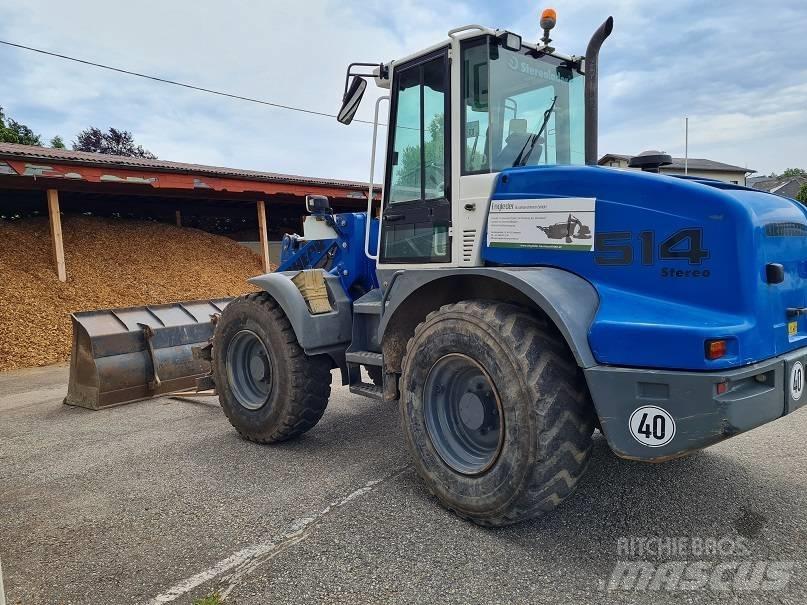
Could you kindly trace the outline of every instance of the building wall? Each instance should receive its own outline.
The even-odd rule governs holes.
[[[269,255],[269,259],[272,264],[277,265],[280,263],[280,259],[282,247],[282,241],[268,241]],[[261,250],[260,242],[256,241],[239,241],[238,243],[248,248],[260,256]]]
[[[688,176],[693,176],[714,179],[730,183],[742,185],[746,185],[745,173],[712,171],[694,170],[690,169],[688,172]],[[667,174],[684,175],[684,169],[661,168],[661,170],[662,173]]]
[[[745,173],[743,172],[695,170],[690,168],[688,171],[688,176],[715,179],[720,181],[742,185],[746,185]],[[639,169],[628,168],[628,160],[616,159],[611,159],[604,166],[635,170]],[[662,174],[679,175],[684,175],[684,170],[677,168],[663,167],[659,170]]]

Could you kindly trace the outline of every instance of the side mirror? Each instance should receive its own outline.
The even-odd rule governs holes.
[[[347,125],[351,123],[359,106],[367,86],[367,81],[358,76],[354,76],[343,98],[343,102],[340,110],[337,116],[337,120],[341,123]]]
[[[329,200],[326,196],[318,195],[307,195],[305,202],[307,211],[311,214],[323,214],[330,213],[331,211]]]

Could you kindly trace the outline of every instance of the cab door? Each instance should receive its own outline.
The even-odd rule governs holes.
[[[395,67],[390,112],[391,131],[388,140],[385,195],[381,229],[380,264],[396,264],[450,263],[451,259],[450,229],[451,225],[450,116],[450,78],[448,46]]]

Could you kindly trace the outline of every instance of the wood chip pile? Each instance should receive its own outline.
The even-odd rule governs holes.
[[[67,283],[59,282],[56,275],[47,217],[0,222],[0,371],[22,367],[39,366],[68,360],[72,336],[69,313],[77,311],[233,296],[252,290],[246,279],[263,272],[259,256],[230,239],[196,230],[151,222],[71,216],[62,216],[62,222],[67,273]]]

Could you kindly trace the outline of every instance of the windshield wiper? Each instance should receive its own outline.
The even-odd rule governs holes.
[[[558,98],[558,96],[555,96],[549,108],[544,113],[543,121],[537,133],[531,134],[525,142],[524,146],[514,161],[512,167],[525,166],[538,140],[543,133],[548,123],[550,117],[553,111]],[[529,149],[526,148],[529,144]]]

